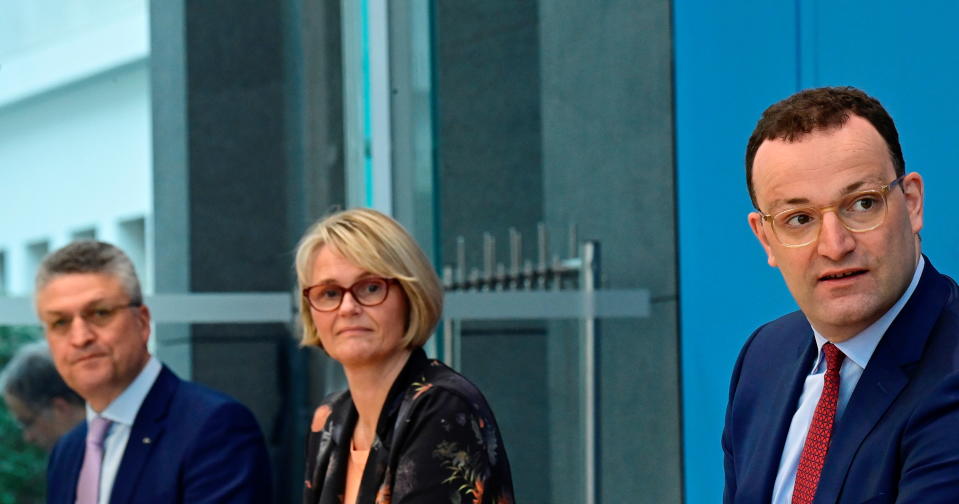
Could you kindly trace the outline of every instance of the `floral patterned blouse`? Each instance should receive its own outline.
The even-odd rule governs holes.
[[[485,399],[476,387],[459,374],[440,362],[428,359],[422,349],[415,349],[391,388],[378,421],[376,433],[362,478],[357,499],[358,504],[464,503],[475,504],[514,504],[512,482],[506,451],[493,415]],[[343,498],[351,438],[358,416],[348,390],[330,396],[316,409],[307,442],[306,473],[303,504],[341,504]]]

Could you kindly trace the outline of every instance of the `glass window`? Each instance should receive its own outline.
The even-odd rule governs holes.
[[[97,235],[95,228],[87,228],[72,232],[71,237],[72,241],[87,240],[92,240],[96,239]]]

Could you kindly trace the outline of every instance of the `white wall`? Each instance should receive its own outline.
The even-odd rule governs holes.
[[[93,232],[98,239],[123,244],[149,235],[152,188],[151,177],[152,157],[146,5],[143,0],[112,0],[104,5],[103,23],[94,23],[90,11],[78,12],[70,29],[55,36],[46,32],[33,35],[37,45],[17,46],[0,36],[0,55],[12,64],[0,67],[0,157],[0,247],[7,295],[24,295],[31,291],[37,251],[57,249],[77,236]],[[136,262],[146,288],[152,285],[149,249],[141,245]],[[12,11],[37,15],[32,9],[16,8]],[[56,1],[46,0],[42,3],[55,10]]]

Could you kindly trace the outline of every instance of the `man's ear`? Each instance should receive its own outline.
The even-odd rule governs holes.
[[[141,326],[141,330],[140,335],[144,344],[146,344],[151,333],[151,315],[149,309],[146,305],[141,305],[136,308],[136,314]]]
[[[924,200],[924,184],[921,176],[915,172],[911,172],[905,176],[901,184],[905,200],[908,215],[913,233],[917,235],[923,226]]]
[[[764,228],[762,215],[758,212],[750,212],[747,217],[748,222],[752,231],[763,248],[767,255],[767,261],[770,267],[777,267],[776,259],[771,248]]]

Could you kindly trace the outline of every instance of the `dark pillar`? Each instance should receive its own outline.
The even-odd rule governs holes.
[[[152,84],[154,128],[154,241],[157,293],[290,292],[294,284],[291,252],[308,223],[331,205],[342,201],[342,182],[338,8],[325,2],[231,0],[205,1],[164,0],[151,2]],[[302,439],[310,412],[305,352],[299,350],[287,324],[200,324],[187,327],[158,327],[157,355],[184,376],[230,394],[252,408],[269,442],[274,463],[277,502],[292,502],[299,494],[302,477]]]

